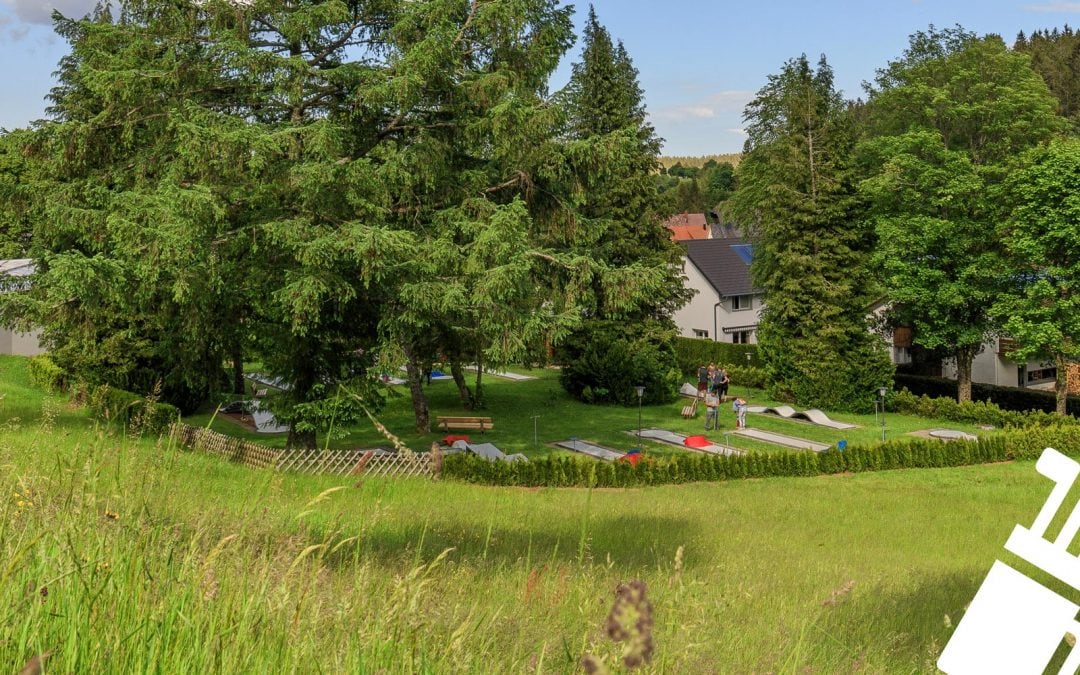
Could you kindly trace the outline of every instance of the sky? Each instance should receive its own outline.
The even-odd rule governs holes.
[[[876,70],[902,54],[910,34],[929,26],[948,27],[958,24],[979,34],[997,33],[1010,45],[1018,32],[1080,24],[1080,3],[1049,0],[762,0],[755,2],[726,0],[592,0],[599,18],[616,40],[622,40],[638,70],[649,116],[669,155],[701,155],[741,151],[744,139],[742,109],[785,61],[805,53],[814,63],[823,53],[834,70],[837,85],[849,99],[863,95],[862,83],[872,79]],[[13,129],[45,116],[45,97],[54,83],[52,73],[68,48],[54,35],[48,20],[53,7],[72,17],[90,10],[94,0],[0,0],[0,127]],[[580,45],[573,47],[552,79],[552,91],[566,84],[571,62],[579,58]],[[576,17],[579,30],[587,13],[589,3],[578,3]]]

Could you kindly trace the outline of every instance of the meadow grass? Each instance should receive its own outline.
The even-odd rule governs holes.
[[[645,672],[928,672],[1014,524],[1031,521],[1050,488],[1029,463],[610,490],[492,488],[451,482],[360,480],[260,472],[91,424],[80,411],[27,386],[16,366],[0,360],[0,662],[20,667],[36,654],[49,653],[46,670],[60,672],[580,672],[580,658],[589,653],[615,667],[622,651],[602,631],[617,584],[636,578],[646,582],[655,620],[655,653]]]
[[[638,423],[638,408],[583,404],[571,398],[559,385],[557,370],[513,370],[536,376],[537,380],[513,381],[489,375],[485,377],[486,408],[476,411],[462,409],[455,386],[449,381],[434,381],[427,388],[433,428],[432,434],[417,433],[408,390],[400,385],[391,389],[386,405],[377,415],[387,428],[415,450],[423,450],[447,434],[434,429],[434,419],[440,415],[482,415],[493,417],[494,429],[485,433],[467,432],[473,441],[488,441],[508,453],[520,452],[531,457],[553,454],[572,454],[550,445],[576,437],[624,451],[637,446],[636,430]],[[720,431],[704,432],[704,405],[694,419],[683,419],[680,411],[691,400],[681,397],[673,403],[641,407],[641,421],[643,428],[658,427],[686,434],[704,434],[712,440],[750,451],[773,452],[786,450],[732,434],[736,420],[730,402],[719,406]],[[769,415],[748,415],[749,426],[834,445],[842,439],[851,444],[880,443],[881,429],[876,415],[830,414],[834,419],[859,425],[857,429],[837,430]],[[988,433],[971,424],[886,413],[886,437],[892,440],[909,432],[938,428],[952,428],[978,434]],[[286,434],[256,434],[224,417],[213,418],[212,409],[184,420],[198,427],[210,424],[214,430],[276,447],[285,447]],[[365,420],[331,442],[331,448],[386,446],[388,441]],[[735,385],[730,393],[747,399],[751,405],[779,405],[762,391]],[[667,444],[642,439],[645,451],[660,457],[687,451]]]

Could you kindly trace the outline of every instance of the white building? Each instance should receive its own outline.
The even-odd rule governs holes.
[[[35,356],[45,351],[39,342],[40,332],[36,330],[29,333],[23,333],[5,328],[0,328],[0,354],[5,354],[25,356]],[[0,275],[17,279],[5,279],[5,291],[19,290],[20,285],[17,278],[28,277],[33,274],[35,268],[32,259],[9,259],[0,261]]]
[[[762,293],[751,284],[749,268],[752,257],[752,246],[747,240],[736,238],[711,238],[681,242],[687,249],[684,265],[687,286],[697,292],[689,303],[674,313],[673,318],[682,336],[732,343],[756,343],[756,331],[762,305]]]

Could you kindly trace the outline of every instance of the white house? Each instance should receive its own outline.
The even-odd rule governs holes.
[[[689,303],[674,313],[673,318],[682,336],[732,343],[756,343],[756,330],[762,305],[762,292],[752,286],[749,269],[753,253],[752,245],[742,238],[710,238],[680,242],[688,249],[683,263],[687,286],[697,292]]]
[[[1015,340],[1005,337],[1000,337],[986,343],[980,353],[973,358],[971,378],[973,382],[1000,386],[1045,389],[1053,390],[1055,384],[1057,369],[1055,364],[1051,361],[1030,360],[1025,363],[1017,363],[1005,355],[1016,348]],[[957,370],[955,360],[945,360],[942,365],[942,375],[951,379],[957,379]]]
[[[36,330],[29,333],[23,333],[0,327],[0,354],[5,354],[27,356],[35,356],[45,351],[39,342],[40,332]],[[9,277],[28,277],[33,274],[35,268],[32,259],[9,259],[0,261],[0,274]],[[9,291],[18,289],[20,285],[17,281],[8,279],[7,281],[16,281],[5,289]]]

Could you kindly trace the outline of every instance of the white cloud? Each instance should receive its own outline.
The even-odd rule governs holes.
[[[651,117],[658,120],[679,121],[695,119],[711,119],[732,113],[741,114],[745,106],[753,97],[753,92],[743,91],[723,91],[708,95],[695,101],[684,104],[664,106],[657,108],[651,113]]]
[[[1045,13],[1080,13],[1080,2],[1052,2],[1041,4],[1023,6],[1026,11]]]
[[[92,11],[95,4],[94,0],[0,0],[2,4],[11,7],[18,18],[27,23],[51,25],[51,15],[54,9],[66,16],[76,18],[84,16]]]

